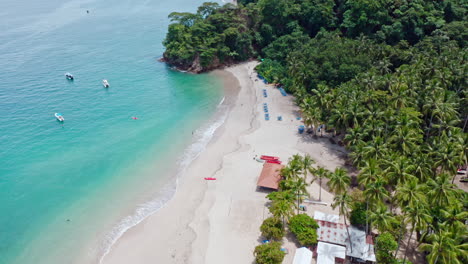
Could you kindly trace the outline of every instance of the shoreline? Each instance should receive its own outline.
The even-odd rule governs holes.
[[[178,191],[179,182],[187,168],[203,151],[198,151],[199,148],[205,149],[210,143],[216,135],[216,131],[223,126],[228,111],[233,101],[225,98],[235,98],[239,90],[239,85],[231,85],[236,79],[227,73],[219,70],[216,70],[205,74],[213,75],[222,81],[222,85],[223,95],[211,117],[202,122],[199,127],[192,131],[192,141],[184,147],[182,157],[176,160],[173,165],[168,165],[170,169],[163,174],[167,175],[163,177],[167,181],[162,185],[158,185],[159,187],[151,192],[156,196],[148,196],[149,200],[144,201],[133,208],[125,217],[114,223],[113,226],[101,240],[97,254],[93,262],[102,263],[103,260],[113,248],[115,243],[126,233],[143,222],[149,217],[166,206],[174,197]],[[154,204],[158,204],[157,209],[148,210],[146,207]],[[89,260],[81,259],[78,263],[88,262]],[[163,194],[168,192],[172,193],[168,196]],[[140,218],[134,223],[135,217]],[[143,211],[144,217],[140,216]],[[168,150],[172,153],[174,151]]]
[[[278,156],[285,162],[292,154],[308,152],[313,157],[317,164],[331,169],[344,164],[338,151],[340,147],[332,147],[328,140],[311,140],[297,134],[297,125],[303,123],[295,119],[297,108],[294,104],[291,96],[283,97],[277,89],[256,80],[256,74],[253,69],[257,62],[246,62],[213,73],[223,78],[224,89],[240,87],[235,94],[225,94],[225,104],[229,106],[225,121],[216,131],[204,150],[192,162],[180,178],[176,193],[164,206],[141,222],[128,230],[112,247],[101,263],[146,263],[154,261],[161,263],[219,263],[219,259],[225,259],[224,263],[251,263],[254,259],[253,250],[259,243],[261,222],[270,214],[265,207],[267,193],[256,191],[256,181],[263,165],[251,159],[254,155],[271,154]],[[264,121],[262,105],[266,101],[270,105],[271,121]],[[333,196],[322,189],[322,201],[331,203]],[[320,210],[328,213],[337,211],[319,205]],[[311,184],[311,197],[317,196],[315,190],[317,184]],[[268,98],[263,98],[261,91],[264,87],[269,93]],[[204,181],[203,177],[214,177],[217,181]],[[292,250],[291,240],[283,243]],[[276,121],[276,115],[282,115],[283,121]],[[285,257],[285,261],[293,256],[293,252]]]

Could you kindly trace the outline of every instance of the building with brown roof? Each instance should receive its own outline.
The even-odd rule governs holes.
[[[284,165],[277,164],[273,163],[264,163],[262,171],[258,179],[257,184],[258,187],[262,187],[271,189],[278,190],[281,177],[280,172]]]

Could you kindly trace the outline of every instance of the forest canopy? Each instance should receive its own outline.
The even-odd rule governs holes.
[[[454,181],[457,170],[467,165],[468,93],[467,11],[468,1],[458,0],[237,0],[238,5],[228,4],[204,3],[196,13],[173,13],[168,17],[172,20],[164,44],[166,48],[164,58],[168,63],[189,71],[201,72],[254,58],[262,60],[256,69],[268,82],[283,87],[294,96],[308,130],[315,135],[318,127],[325,127],[337,142],[349,149],[348,162],[359,171],[354,184],[343,188],[358,188],[363,194],[365,202],[349,206],[361,212],[352,214],[351,222],[358,223],[370,233],[373,228],[384,234],[393,251],[393,241],[410,240],[415,235],[420,251],[426,254],[428,263],[468,263],[467,223],[468,195],[455,186]],[[346,193],[336,191],[336,195],[347,202]],[[385,252],[379,252],[380,256],[387,256]]]

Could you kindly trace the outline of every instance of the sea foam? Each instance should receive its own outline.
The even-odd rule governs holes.
[[[198,129],[194,133],[195,140],[187,147],[186,147],[182,156],[177,162],[178,169],[176,174],[175,181],[169,182],[154,194],[154,198],[142,204],[138,205],[133,214],[129,215],[121,220],[118,224],[113,227],[111,231],[107,234],[103,240],[100,252],[102,252],[99,258],[99,264],[103,261],[106,256],[111,250],[114,244],[131,228],[137,225],[163,207],[173,198],[177,191],[179,179],[182,177],[189,166],[206,148],[213,137],[216,131],[225,121],[227,117],[227,106],[223,104],[225,100],[224,96],[217,107],[217,112],[212,119],[207,122],[207,124]]]

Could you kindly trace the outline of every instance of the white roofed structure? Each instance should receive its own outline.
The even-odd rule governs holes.
[[[339,221],[339,216],[337,215],[326,214],[322,212],[318,211],[315,211],[314,214],[314,219],[316,220],[329,221],[327,222],[338,223]]]
[[[366,232],[352,226],[348,226],[350,239],[348,239],[348,235],[346,227],[343,223],[338,223],[339,215],[328,215],[324,213],[316,211],[314,214],[314,218],[320,227],[317,229],[318,241],[325,242],[347,247],[346,248],[346,256],[359,259],[363,261],[368,261],[375,262],[376,260],[374,249],[373,241],[371,236],[366,236]]]
[[[346,248],[343,246],[336,245],[328,243],[323,242],[319,242],[317,248],[317,263],[320,264],[335,264],[335,259],[338,258],[344,260],[346,257]]]
[[[293,262],[293,264],[311,264],[312,259],[313,255],[312,250],[311,252],[308,248],[302,247],[296,250]]]

